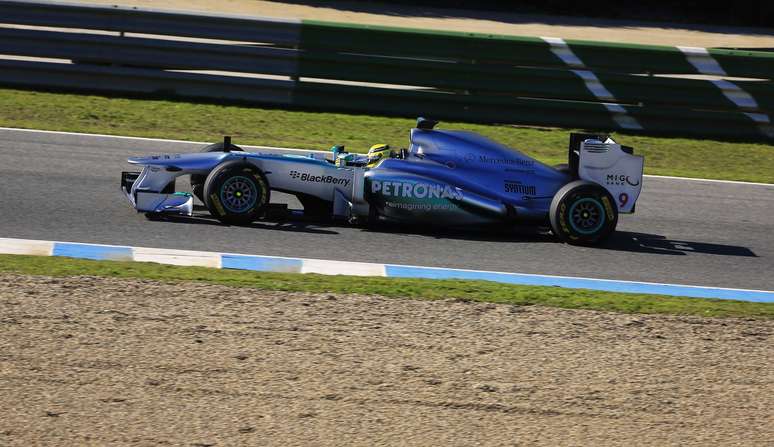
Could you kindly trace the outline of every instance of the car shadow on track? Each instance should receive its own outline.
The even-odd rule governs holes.
[[[440,240],[453,240],[508,243],[553,243],[557,240],[545,230],[537,227],[513,227],[491,226],[476,228],[448,228],[433,226],[411,225],[391,223],[381,223],[373,227],[363,230],[377,234],[381,233],[400,234],[405,236],[428,237]]]
[[[316,216],[305,216],[297,210],[295,214],[282,215],[282,213],[258,220],[248,225],[241,225],[240,227],[270,230],[309,233],[313,234],[336,235],[340,234],[337,228],[358,228],[365,232],[377,234],[401,234],[405,236],[430,237],[441,240],[447,239],[488,242],[523,243],[557,242],[554,237],[547,233],[547,229],[531,226],[516,227],[488,226],[477,228],[447,228],[438,226],[381,222],[373,226],[359,225],[354,226],[344,221]],[[149,219],[175,223],[204,225],[227,226],[208,214],[206,208],[200,205],[194,205],[194,216],[168,215],[148,215]]]
[[[275,220],[260,220],[248,225],[241,225],[240,227],[261,229],[277,231],[298,232],[327,235],[335,235],[340,233],[330,229],[324,228],[311,222],[303,221]],[[167,222],[183,224],[204,225],[210,225],[226,227],[229,226],[208,215],[181,216],[175,215],[170,215],[166,216],[158,216],[148,217],[154,220],[162,220]],[[328,227],[327,224],[322,226]]]
[[[755,253],[747,247],[680,240],[672,240],[660,235],[632,232],[618,231],[611,236],[600,248],[612,250],[625,251],[641,253],[671,255],[686,255],[690,253],[706,254],[726,256],[757,257]]]
[[[398,234],[423,238],[429,237],[440,240],[454,240],[507,243],[560,243],[546,228],[531,226],[512,227],[492,226],[458,229],[427,225],[412,225],[382,222],[374,226],[358,226],[362,231],[376,234]],[[661,235],[621,231],[617,231],[608,240],[598,247],[602,249],[641,253],[684,256],[690,253],[748,257],[758,257],[755,253],[747,247],[680,240],[670,240]],[[278,231],[328,235],[340,235],[339,228],[353,228],[349,223],[318,217],[310,217],[298,215],[262,219],[241,227]],[[201,206],[196,206],[197,213],[190,217],[173,215],[148,217],[154,220],[162,220],[175,223],[204,225],[227,226],[209,215],[204,213]]]

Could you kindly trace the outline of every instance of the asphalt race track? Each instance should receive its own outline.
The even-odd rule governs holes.
[[[119,189],[120,171],[132,169],[125,161],[126,157],[157,153],[197,151],[201,144],[0,129],[0,237],[96,243],[311,258],[575,276],[765,290],[774,290],[774,185],[755,185],[646,177],[636,214],[622,217],[616,235],[602,248],[582,248],[557,243],[550,236],[527,231],[492,234],[480,232],[441,232],[420,228],[388,228],[372,231],[357,227],[321,222],[258,222],[250,227],[227,227],[205,216],[154,222],[133,211]],[[284,199],[300,208],[293,198],[273,194],[273,199]]]

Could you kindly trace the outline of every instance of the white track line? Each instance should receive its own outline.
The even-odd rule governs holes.
[[[179,143],[197,145],[207,145],[214,142],[204,142],[185,140],[168,139],[144,137],[125,136],[102,134],[72,132],[29,129],[16,128],[0,127],[0,131],[5,130],[32,133],[39,133],[59,135],[66,135],[92,137],[110,138],[114,139],[131,140],[150,141],[172,143]],[[293,151],[314,152],[317,150],[309,149],[288,148],[278,147],[242,145],[246,147],[251,147]]]
[[[22,132],[52,134],[109,138],[129,140],[135,140],[165,142],[190,144],[201,145],[211,144],[213,142],[202,142],[182,140],[155,138],[126,136],[99,134],[57,131],[29,129],[0,127],[0,131],[4,130]],[[722,183],[757,186],[774,186],[774,184],[714,179],[692,178],[644,174],[644,177],[659,178],[675,180]],[[262,146],[242,145],[245,147],[262,148],[276,150],[300,151],[305,152],[328,152],[321,150],[275,147],[269,146]]]
[[[770,293],[774,291],[758,289],[732,288],[684,284],[641,281],[597,278],[578,276],[571,276],[524,273],[469,269],[421,266],[413,265],[400,265],[388,263],[384,265],[433,270],[445,271],[449,270],[453,271],[502,275],[516,275],[540,278],[548,278],[574,280],[595,281],[608,281],[627,284],[643,284],[657,286],[674,286],[703,289],[709,288],[718,290],[742,292],[751,292]],[[303,258],[298,258],[305,261],[309,259]],[[330,261],[334,263],[340,261]]]
[[[774,184],[768,183],[762,183],[739,181],[724,180],[714,179],[692,178],[679,177],[671,176],[653,175],[645,174],[644,177],[660,178],[665,179],[681,180],[688,181],[709,182],[716,183],[737,184],[741,185],[762,186],[774,187]]]
[[[0,238],[0,254],[17,254],[70,257],[83,259],[152,262],[164,264],[292,273],[312,273],[330,275],[340,274],[377,277],[481,280],[535,286],[553,286],[616,292],[680,296],[698,298],[732,299],[754,302],[774,303],[774,291],[704,286],[552,275],[548,275],[434,267],[298,258],[293,258],[227,253],[81,243]]]

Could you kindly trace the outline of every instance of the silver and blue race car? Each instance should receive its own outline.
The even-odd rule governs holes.
[[[553,167],[473,132],[435,129],[436,121],[420,118],[411,132],[408,149],[392,150],[386,145],[376,145],[365,155],[347,153],[342,146],[334,146],[331,152],[283,153],[276,151],[247,152],[232,143],[229,137],[196,153],[163,155],[128,159],[129,163],[142,166],[141,172],[122,172],[121,186],[128,200],[137,211],[154,216],[172,214],[191,216],[194,212],[194,196],[202,202],[210,214],[225,224],[244,225],[265,217],[274,207],[271,203],[271,191],[277,191],[295,195],[302,204],[304,215],[338,218],[354,223],[392,222],[453,227],[483,226],[493,224],[520,226],[529,225],[548,227],[560,240],[573,244],[591,245],[601,242],[615,230],[619,213],[633,213],[642,187],[643,158],[604,135],[570,134],[568,164]],[[175,192],[176,178],[190,175],[191,192]]]

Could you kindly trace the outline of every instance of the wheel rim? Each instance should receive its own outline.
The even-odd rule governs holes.
[[[220,198],[223,205],[229,212],[236,213],[242,213],[253,208],[256,202],[258,194],[257,188],[252,180],[243,176],[234,176],[227,179],[220,188]]]
[[[591,198],[584,198],[574,203],[571,207],[569,213],[569,222],[573,230],[578,233],[586,235],[593,234],[600,230],[604,224],[605,220],[604,215],[604,209],[602,205],[598,200]]]

